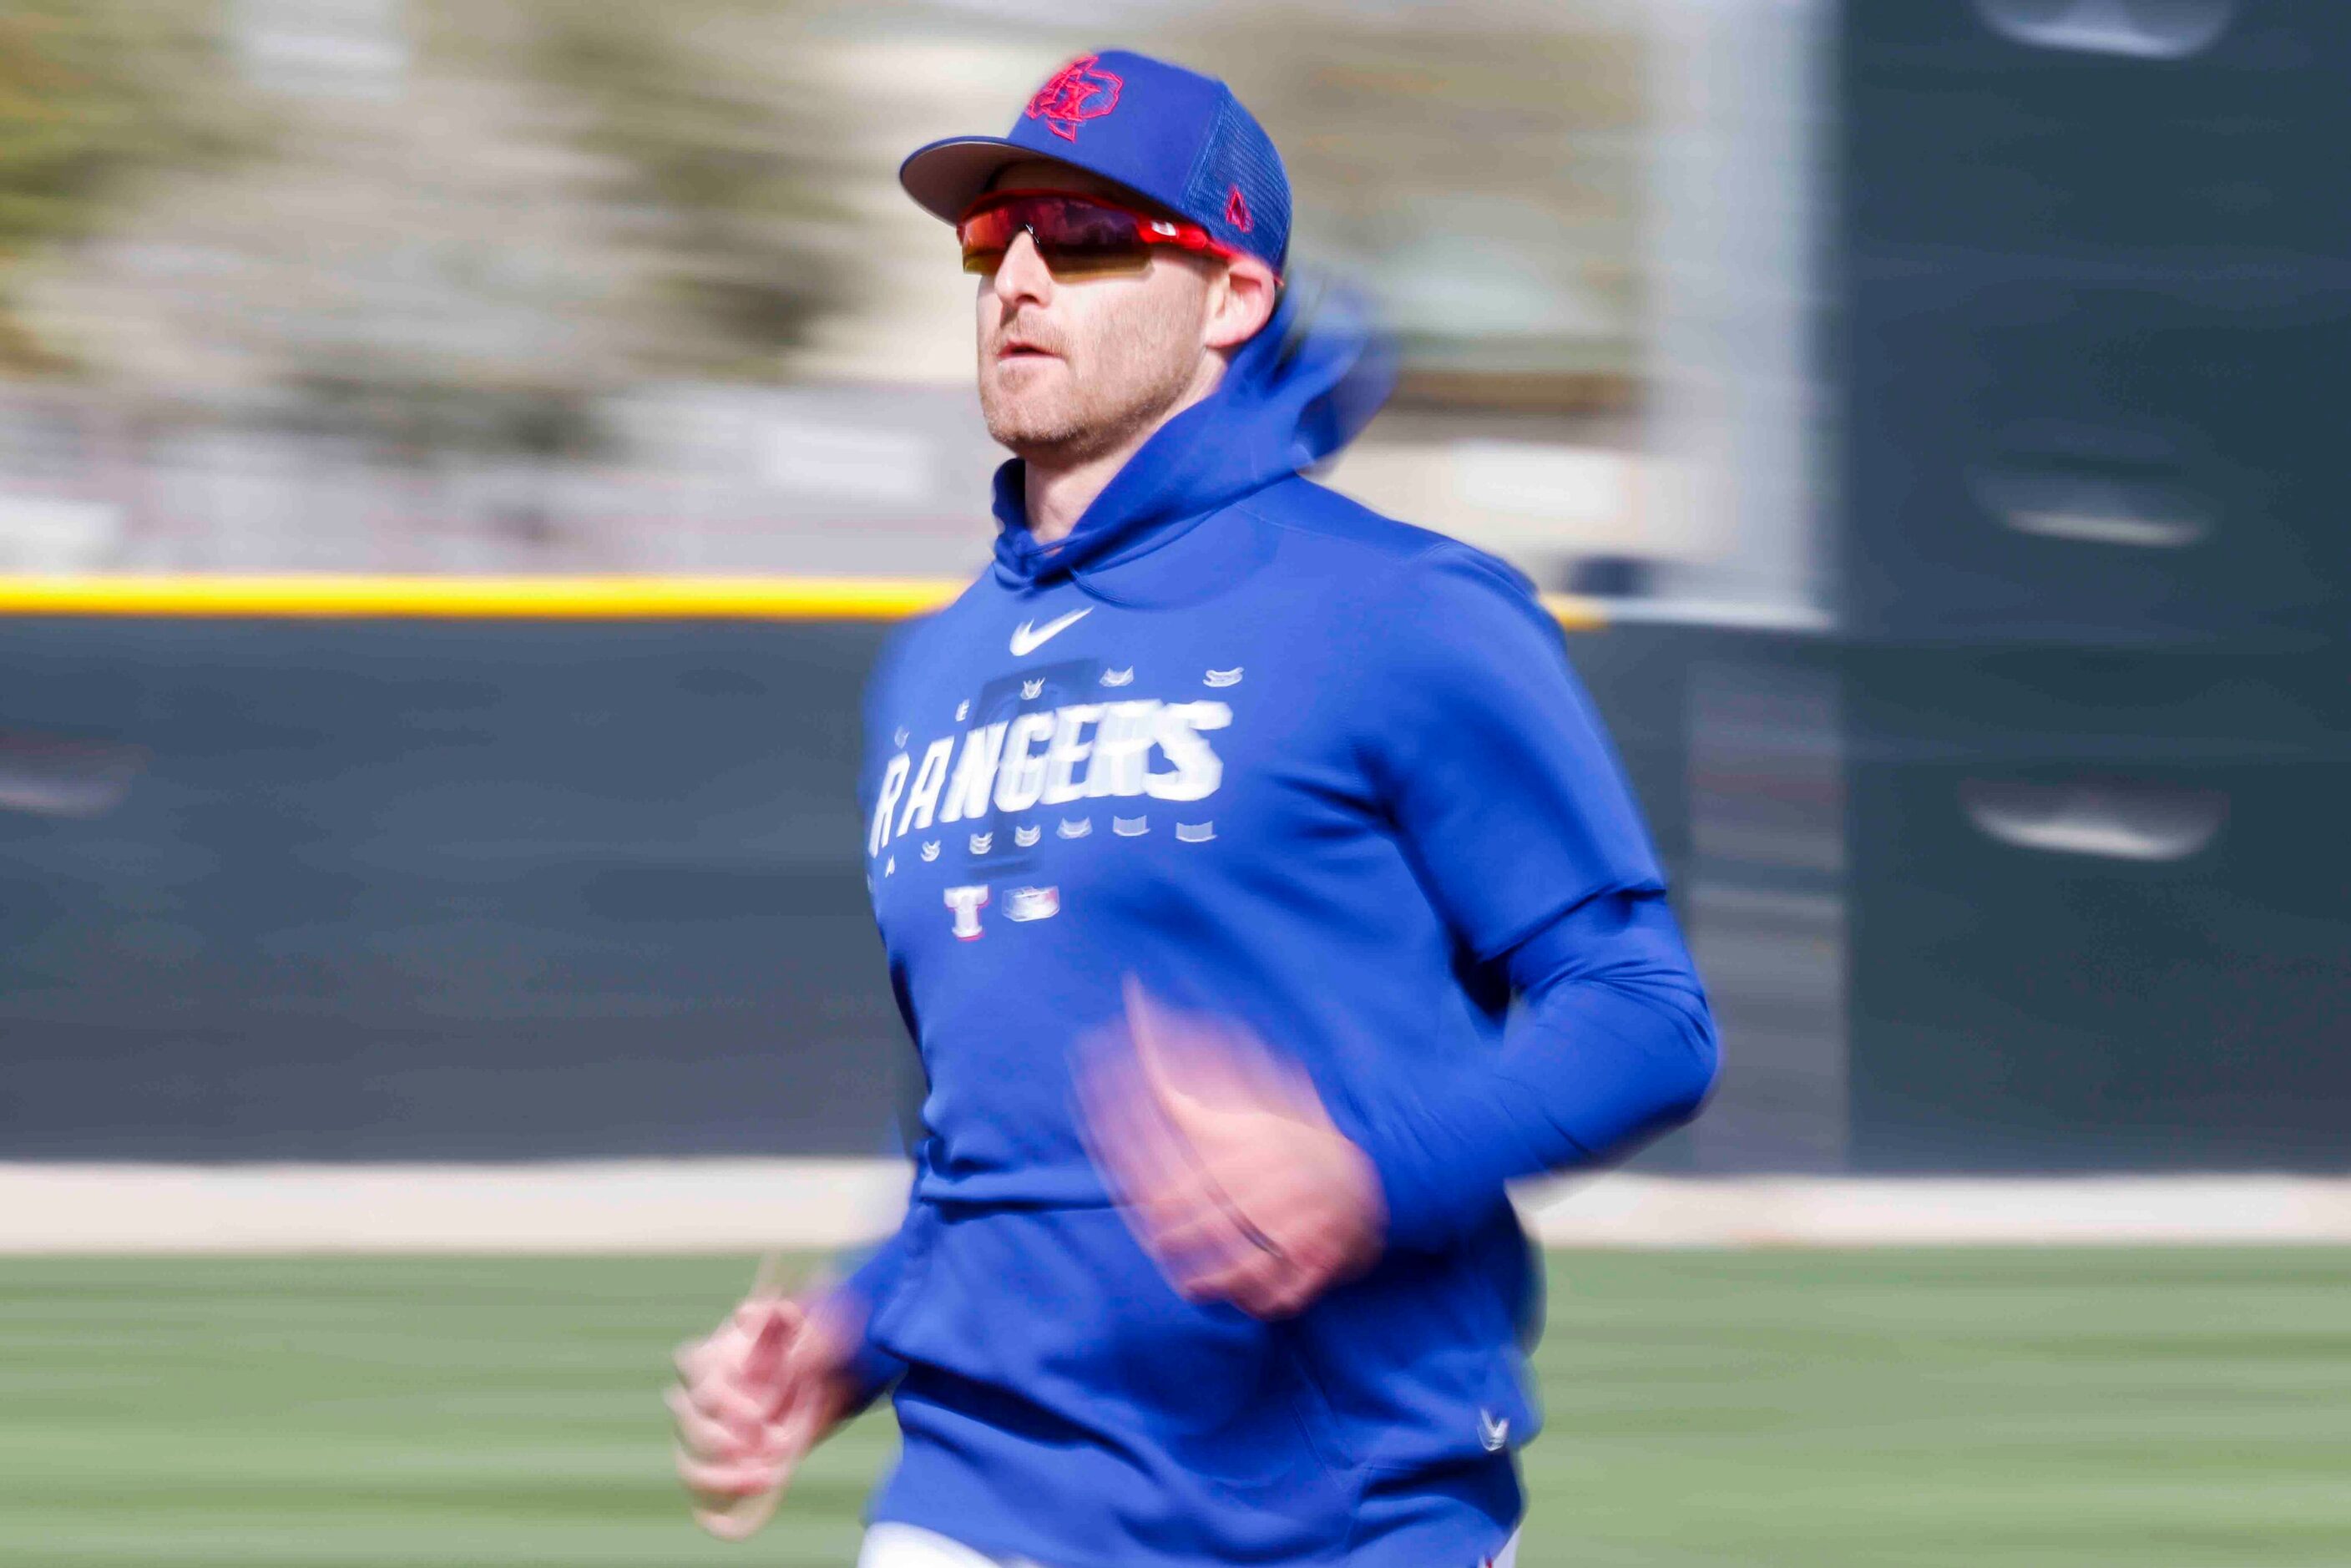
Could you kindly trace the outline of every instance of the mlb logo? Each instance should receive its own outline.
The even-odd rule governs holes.
[[[1058,914],[1061,906],[1058,887],[1026,887],[1010,890],[1007,897],[1006,917],[1016,922],[1027,922],[1043,919]]]

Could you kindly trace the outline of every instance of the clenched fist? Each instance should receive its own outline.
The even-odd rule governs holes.
[[[1294,1315],[1329,1288],[1368,1269],[1382,1252],[1387,1218],[1383,1190],[1368,1155],[1337,1129],[1304,1072],[1229,1023],[1176,1013],[1152,999],[1131,979],[1126,988],[1127,1051],[1099,1051],[1079,1063],[1078,1086],[1088,1145],[1137,1238],[1183,1294],[1193,1300],[1228,1301],[1261,1319]]]
[[[841,1303],[822,1296],[805,1302],[782,1297],[770,1281],[771,1268],[763,1268],[759,1283],[710,1336],[681,1346],[674,1359],[679,1378],[666,1396],[677,1429],[677,1469],[693,1500],[695,1522],[722,1540],[746,1539],[768,1521],[799,1460],[850,1414],[855,1393],[847,1370],[857,1339]]]

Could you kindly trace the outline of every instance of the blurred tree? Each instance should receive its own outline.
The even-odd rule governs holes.
[[[109,205],[125,199],[140,175],[200,165],[217,165],[261,145],[263,123],[222,69],[221,8],[216,0],[10,0],[0,15],[0,373],[57,370],[68,359],[22,319],[16,293],[22,268],[44,248],[91,232]]]
[[[810,67],[808,8],[765,0],[673,0],[662,5],[616,5],[610,0],[520,0],[532,36],[524,59],[582,112],[578,141],[612,162],[615,201],[653,214],[665,245],[661,286],[706,331],[686,354],[704,369],[737,368],[772,373],[774,354],[799,343],[813,319],[841,305],[853,273],[848,211],[836,193],[842,182],[833,80]]]
[[[282,68],[288,49],[340,58],[302,31],[342,17],[277,0],[240,12],[243,53],[277,62],[254,78],[275,92],[290,128],[279,157],[152,187],[132,211],[115,212],[43,270],[29,314],[54,339],[150,405],[236,410],[270,424],[359,436],[409,454],[466,449],[550,458],[594,447],[600,399],[660,377],[772,378],[778,358],[854,277],[845,225],[820,190],[827,163],[822,82],[802,57],[805,20],[794,8],[743,0],[677,0],[660,5],[593,0],[417,0],[370,9],[372,73],[360,79]]]
[[[1282,151],[1300,199],[1297,246],[1301,255],[1372,280],[1404,342],[1407,392],[1490,407],[1606,407],[1628,401],[1638,368],[1642,300],[1641,209],[1650,112],[1646,82],[1649,22],[1637,0],[1482,0],[1471,5],[1395,0],[1357,14],[1321,0],[1207,0],[1155,40],[1176,57],[1225,77],[1264,121]]]

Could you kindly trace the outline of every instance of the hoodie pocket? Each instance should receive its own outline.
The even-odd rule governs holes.
[[[927,1227],[919,1277],[900,1291],[875,1333],[893,1354],[980,1385],[1032,1416],[1040,1442],[1092,1442],[1130,1453],[1147,1469],[1158,1465],[1241,1488],[1310,1486],[1327,1479],[1328,1466],[1301,1416],[1307,1396],[1289,1332],[1225,1306],[1191,1303],[1176,1294],[1110,1208],[963,1210],[941,1205]]]

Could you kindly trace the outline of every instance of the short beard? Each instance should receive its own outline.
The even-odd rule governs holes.
[[[1154,392],[1153,395],[1110,413],[1094,408],[1036,413],[1016,407],[998,407],[983,392],[981,409],[992,439],[1026,461],[1054,467],[1069,467],[1120,449],[1164,421],[1189,382]]]
[[[1138,329],[1111,335],[1097,346],[1098,371],[1092,377],[1065,385],[1064,394],[1047,400],[1006,394],[984,372],[979,379],[980,409],[992,439],[1025,460],[1058,467],[1069,466],[1120,449],[1163,423],[1191,389],[1199,371],[1198,360],[1185,363]]]

